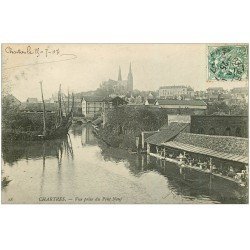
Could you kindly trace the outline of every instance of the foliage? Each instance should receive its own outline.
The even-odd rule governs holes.
[[[247,117],[248,113],[248,104],[244,103],[240,104],[242,105],[237,105],[235,104],[230,106],[230,114],[233,115],[246,115]]]
[[[245,103],[240,103],[236,104],[228,105],[223,101],[216,101],[211,104],[208,105],[208,115],[248,115],[248,105]]]
[[[122,106],[110,110],[107,116],[107,122],[104,127],[100,131],[100,136],[109,144],[114,147],[130,148],[135,149],[135,138],[140,135],[141,131],[154,131],[159,129],[163,125],[167,122],[167,115],[166,110],[152,109],[145,107],[138,107],[138,108],[126,106]]]
[[[224,102],[222,101],[214,101],[213,103],[208,105],[208,110],[207,108],[208,115],[220,114],[222,115],[229,114],[230,112],[229,106]]]
[[[19,105],[15,103],[7,96],[3,96],[2,101],[2,131],[3,141],[18,140],[31,140],[35,138],[38,134],[42,134],[43,128],[43,120],[42,113],[24,113],[20,111]],[[55,124],[55,114],[46,113],[46,126],[49,131]]]

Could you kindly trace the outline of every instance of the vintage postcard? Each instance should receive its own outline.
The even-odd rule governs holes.
[[[1,44],[2,66],[2,124],[1,203],[6,204],[189,204],[225,204],[248,204],[248,106],[249,48],[248,44]]]

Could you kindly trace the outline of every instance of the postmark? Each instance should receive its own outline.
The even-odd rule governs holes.
[[[223,46],[219,46],[208,46],[208,81],[240,81],[248,79],[248,45],[227,45]]]

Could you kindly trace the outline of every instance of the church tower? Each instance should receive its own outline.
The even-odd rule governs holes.
[[[133,76],[131,67],[131,63],[130,61],[129,74],[128,72],[127,85],[127,90],[129,91],[133,91]]]
[[[118,81],[122,81],[121,70],[120,65],[119,67],[118,80]]]

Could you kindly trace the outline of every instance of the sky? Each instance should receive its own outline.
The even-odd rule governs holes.
[[[78,92],[94,90],[100,86],[101,82],[110,79],[117,80],[119,65],[121,68],[123,80],[127,78],[130,62],[131,62],[134,81],[134,89],[145,90],[158,90],[160,86],[171,85],[189,85],[196,90],[204,90],[210,87],[216,87],[220,86],[229,89],[238,86],[245,86],[246,82],[207,82],[207,44],[3,44],[2,49],[3,68],[2,81],[3,89],[6,89],[21,101],[25,101],[29,97],[35,97],[41,100],[41,94],[39,82],[42,81],[45,99],[49,98],[52,94],[57,92],[60,83],[64,92],[71,91]]]

